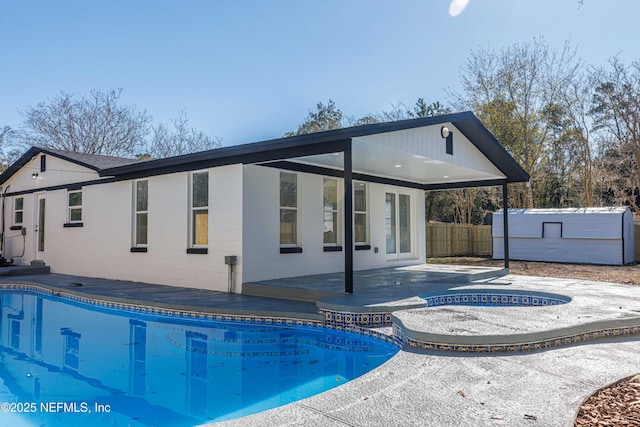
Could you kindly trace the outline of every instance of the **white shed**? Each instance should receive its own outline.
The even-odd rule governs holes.
[[[599,208],[536,209],[509,209],[508,224],[509,248],[509,258],[516,260],[541,261],[616,265],[628,264],[635,262],[634,245],[634,231],[633,214],[628,207],[603,207]],[[492,236],[493,240],[493,259],[504,259],[504,234],[503,209],[493,214]]]

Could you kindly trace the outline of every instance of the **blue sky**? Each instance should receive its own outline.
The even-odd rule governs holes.
[[[223,146],[280,137],[285,132],[296,129],[316,102],[332,99],[346,115],[357,117],[390,109],[390,102],[414,103],[417,98],[447,103],[445,89],[458,89],[459,73],[471,50],[486,47],[498,49],[543,36],[548,45],[559,48],[568,40],[578,47],[578,55],[591,65],[605,65],[610,56],[617,54],[627,63],[640,58],[639,0],[576,0],[472,0],[458,17],[449,16],[449,0],[172,0],[60,0],[56,1],[0,0],[0,126],[18,127],[22,119],[19,111],[65,92],[82,94],[94,89],[124,88],[122,102],[147,110],[156,122],[169,120],[185,108],[192,126],[223,139]]]

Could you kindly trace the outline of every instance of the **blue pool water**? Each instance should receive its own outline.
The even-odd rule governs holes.
[[[308,397],[345,383],[381,365],[398,351],[397,347],[387,342],[359,334],[316,327],[279,325],[265,323],[201,320],[119,311],[33,293],[2,291],[0,295],[0,426],[190,426],[244,416]]]

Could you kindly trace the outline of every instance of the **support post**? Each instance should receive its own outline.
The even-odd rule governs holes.
[[[353,260],[354,256],[353,209],[353,194],[352,171],[352,144],[350,139],[345,143],[345,147],[343,152],[344,156],[344,226],[345,230],[344,235],[344,260],[345,264],[344,271],[344,277],[345,293],[353,294]]]
[[[503,185],[503,223],[504,251],[504,268],[507,269],[509,268],[509,242],[508,219],[508,185],[506,181]]]

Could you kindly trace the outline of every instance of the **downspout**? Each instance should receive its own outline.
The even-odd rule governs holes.
[[[4,256],[5,231],[6,216],[5,205],[6,198],[6,194],[10,186],[9,184],[4,190],[2,194],[2,217],[0,247],[0,265],[6,265],[7,261]]]

